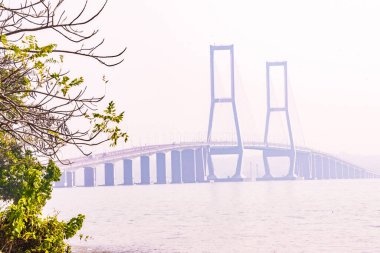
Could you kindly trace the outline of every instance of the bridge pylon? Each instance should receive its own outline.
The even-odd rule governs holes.
[[[217,178],[214,171],[214,167],[212,159],[212,155],[223,155],[234,154],[238,155],[237,165],[236,167],[235,174],[229,179],[234,180],[238,180],[242,179],[241,173],[241,169],[243,153],[243,146],[240,131],[237,112],[235,100],[235,91],[234,68],[234,49],[233,45],[219,45],[221,46],[210,45],[210,65],[211,87],[211,105],[210,110],[208,130],[207,136],[208,150],[207,155],[208,173],[209,171],[208,178],[210,180],[217,180]],[[226,103],[232,105],[234,124],[236,133],[237,141],[236,145],[232,146],[211,146],[211,137],[213,126],[214,110],[216,105],[222,103]],[[214,63],[214,56],[216,51],[229,51],[230,59],[230,81],[231,95],[228,97],[224,97],[218,98],[215,94],[215,77],[214,72],[215,68]]]
[[[282,62],[266,62],[266,75],[267,97],[267,106],[266,123],[264,139],[264,144],[266,148],[263,151],[263,157],[265,172],[263,179],[272,179],[273,177],[270,171],[270,167],[269,165],[268,158],[273,157],[289,157],[289,163],[288,174],[281,179],[296,179],[294,172],[296,159],[296,152],[292,133],[288,107],[288,94],[287,71],[287,61]],[[277,149],[271,149],[268,139],[271,114],[273,113],[284,113],[286,118],[286,123],[288,131],[288,136],[290,144],[289,148],[285,148],[281,150]],[[284,93],[284,104],[279,106],[272,106],[271,102],[270,73],[271,67],[283,67]]]

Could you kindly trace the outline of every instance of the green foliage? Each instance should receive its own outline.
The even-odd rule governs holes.
[[[116,145],[119,139],[127,140],[128,136],[118,125],[124,117],[124,113],[117,113],[113,100],[109,103],[107,108],[102,111],[97,111],[96,106],[103,98],[83,97],[86,89],[83,77],[71,77],[66,73],[61,72],[63,56],[52,54],[57,45],[51,44],[40,46],[34,36],[26,36],[16,43],[8,41],[6,36],[2,35],[0,41],[4,49],[4,55],[0,56],[0,81],[0,102],[0,111],[4,111],[3,117],[0,121],[0,131],[5,131],[17,140],[21,140],[21,145],[26,143],[35,150],[47,156],[54,157],[59,149],[67,144],[72,144],[78,147],[85,145],[94,145],[109,141],[111,146]],[[89,127],[86,129],[73,129],[72,124],[69,128],[69,121],[74,118],[88,119],[88,124],[80,124]],[[103,76],[103,83],[109,82]],[[18,125],[16,129],[11,125]]]
[[[116,111],[115,105],[113,101],[111,101],[103,112],[104,114],[97,113],[93,113],[92,116],[86,115],[87,118],[92,122],[94,122],[93,133],[101,132],[108,133],[110,136],[110,140],[112,141],[111,145],[114,146],[117,144],[117,140],[120,138],[123,138],[125,142],[126,140],[127,142],[128,136],[126,133],[121,131],[121,130],[117,125],[113,127],[109,126],[111,122],[119,124],[122,120],[124,115],[124,112],[117,114]]]
[[[99,55],[94,52],[103,42],[89,48],[84,46],[76,50],[66,49],[58,50],[56,44],[52,43],[42,46],[37,41],[36,37],[31,35],[43,30],[56,32],[74,44],[83,42],[93,37],[97,32],[85,36],[79,28],[99,15],[105,5],[93,16],[84,20],[80,18],[86,9],[87,2],[78,16],[69,22],[64,11],[57,11],[64,1],[38,1],[32,4],[27,1],[21,1],[17,8],[9,8],[0,2],[0,9],[3,20],[0,31],[0,173],[0,253],[43,252],[70,252],[70,248],[66,243],[66,239],[72,238],[82,226],[85,217],[80,214],[67,222],[58,220],[57,216],[42,217],[42,210],[52,193],[52,183],[60,179],[60,171],[52,160],[43,165],[35,158],[36,154],[51,159],[58,158],[57,153],[64,145],[73,145],[83,153],[82,147],[95,145],[108,141],[114,146],[119,139],[127,140],[128,135],[118,127],[125,114],[116,112],[115,105],[111,100],[106,109],[99,112],[96,107],[103,98],[98,98],[85,94],[86,88],[83,77],[70,77],[67,72],[62,71],[63,55],[57,55],[53,53],[71,54],[96,60],[106,66],[115,66],[123,61],[117,59],[125,50],[115,55]],[[75,129],[69,122],[76,118],[81,118],[88,122]],[[117,60],[111,64],[105,59]],[[103,77],[103,83],[109,82]]]
[[[82,226],[85,217],[81,214],[67,222],[59,221],[57,216],[42,217],[42,210],[45,205],[47,200],[51,198],[52,188],[52,183],[59,180],[61,174],[59,169],[51,160],[47,165],[43,165],[35,159],[29,151],[25,151],[13,141],[0,136],[0,198],[7,203],[6,208],[0,212],[0,252],[70,252],[70,247],[66,244],[65,240],[73,237]]]
[[[124,114],[116,112],[115,104],[112,100],[103,112],[90,112],[81,110],[88,104],[94,104],[92,100],[72,98],[70,93],[74,87],[80,87],[85,83],[82,77],[72,78],[65,74],[53,71],[56,65],[62,63],[64,57],[60,56],[58,60],[51,56],[56,45],[52,44],[40,47],[34,36],[27,36],[18,44],[9,42],[3,34],[0,39],[5,49],[4,54],[0,58],[1,65],[0,72],[0,96],[0,109],[4,121],[0,120],[0,201],[6,204],[0,211],[0,252],[12,253],[37,252],[70,252],[70,246],[66,243],[67,239],[72,238],[81,229],[85,216],[80,214],[66,222],[58,220],[56,215],[46,217],[42,216],[42,210],[46,203],[51,197],[53,182],[58,181],[61,174],[59,169],[51,159],[47,164],[42,164],[35,158],[34,154],[40,152],[51,157],[55,155],[58,149],[67,144],[76,144],[78,139],[83,144],[91,141],[100,134],[107,134],[106,139],[100,142],[111,141],[111,145],[116,145],[118,139],[127,140],[128,135],[116,125],[122,121]],[[88,140],[85,137],[86,132],[71,131],[67,124],[71,118],[81,116],[88,120],[90,128]],[[65,106],[69,106],[72,102],[73,106],[82,105],[64,111]],[[34,102],[37,96],[46,96],[38,103]],[[53,101],[53,105],[50,109],[46,101]],[[59,101],[64,105],[58,107]]]

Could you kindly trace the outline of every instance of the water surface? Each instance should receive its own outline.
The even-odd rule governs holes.
[[[82,233],[92,236],[87,242],[81,242],[77,239],[70,241],[73,245],[86,247],[91,250],[104,249],[114,252],[236,252],[380,252],[380,180],[332,180],[330,181],[293,181],[191,184],[174,185],[124,186],[87,188],[55,189],[53,196],[46,209],[49,214],[55,209],[59,210],[61,218],[68,218],[77,213],[82,213],[87,216]]]

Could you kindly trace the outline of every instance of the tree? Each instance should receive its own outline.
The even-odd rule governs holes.
[[[66,145],[74,145],[85,155],[84,146],[96,145],[108,141],[114,146],[121,137],[125,142],[129,136],[118,127],[124,115],[116,112],[115,104],[111,101],[103,111],[99,112],[97,106],[103,98],[90,96],[86,93],[86,85],[82,77],[71,77],[68,72],[62,71],[64,55],[71,54],[95,60],[106,66],[116,66],[124,60],[119,58],[125,50],[109,55],[101,55],[96,53],[103,43],[104,39],[90,47],[82,44],[93,40],[97,29],[87,34],[81,29],[101,14],[108,1],[106,1],[92,17],[84,18],[88,5],[87,0],[77,15],[69,17],[64,7],[65,0],[14,0],[7,6],[4,1],[0,1],[0,173],[0,200],[5,201],[6,205],[0,212],[0,252],[68,252],[70,249],[65,240],[75,235],[82,225],[85,216],[79,215],[68,222],[58,221],[56,216],[42,218],[41,213],[43,207],[51,196],[53,182],[59,180],[60,172],[52,160],[59,160],[58,151]],[[37,39],[39,33],[46,31],[54,33],[71,43],[72,48],[60,48],[55,42],[41,46]],[[79,117],[87,121],[87,128],[74,127],[70,122]],[[41,163],[35,156],[50,158],[46,164]]]
[[[70,19],[62,7],[65,1],[30,0],[31,1],[12,1],[13,6],[5,6],[4,1],[0,2],[0,33],[2,46],[0,56],[0,131],[4,132],[18,140],[20,145],[25,146],[39,154],[53,158],[58,158],[57,153],[66,144],[74,145],[84,154],[83,146],[95,145],[108,141],[115,145],[119,138],[126,140],[128,136],[115,124],[120,123],[123,117],[123,113],[117,114],[114,103],[110,102],[103,114],[96,111],[96,105],[104,98],[88,96],[82,77],[72,78],[67,73],[60,70],[64,54],[73,54],[78,56],[91,58],[106,66],[115,66],[124,60],[118,58],[125,50],[112,55],[99,55],[95,53],[103,43],[104,39],[92,46],[77,45],[90,40],[97,34],[97,30],[86,34],[81,28],[96,18],[103,10],[107,2],[93,15],[88,18],[83,19],[87,6],[87,0],[78,15]],[[74,44],[74,48],[68,49],[60,49],[57,44],[52,43],[39,47],[36,36],[41,31],[48,31],[53,32]],[[68,123],[75,118],[87,118],[90,127],[86,129],[73,128]],[[20,2],[19,6],[13,2]]]
[[[0,199],[12,203],[4,210],[0,210],[0,252],[14,252],[18,253],[31,252],[70,252],[70,247],[65,243],[65,239],[73,237],[82,226],[84,218],[81,214],[67,222],[63,221],[59,221],[56,215],[44,218],[42,216],[42,210],[46,203],[51,197],[53,182],[59,180],[60,174],[59,168],[51,161],[47,164],[43,165],[37,161],[30,151],[24,151],[13,139],[0,138],[0,164],[1,168],[0,173]]]

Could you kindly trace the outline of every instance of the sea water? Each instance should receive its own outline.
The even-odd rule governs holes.
[[[51,214],[58,210],[60,218],[67,219],[79,213],[86,214],[86,219],[81,233],[90,237],[86,242],[76,238],[70,241],[72,245],[90,252],[105,250],[112,252],[276,252],[380,252],[380,180],[356,180],[282,181],[186,184],[144,185],[85,188],[81,187],[56,189],[44,212]]]

